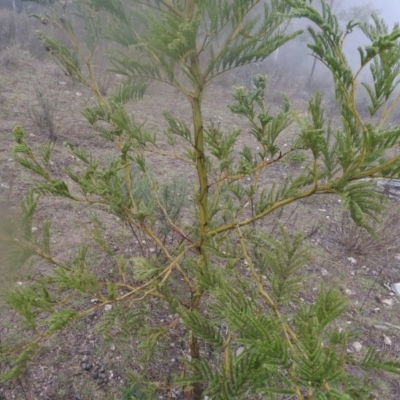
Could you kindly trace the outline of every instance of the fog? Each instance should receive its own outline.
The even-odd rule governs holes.
[[[272,82],[274,82],[274,76],[281,74],[292,77],[296,82],[297,94],[310,94],[319,88],[328,98],[332,93],[332,81],[331,74],[322,63],[317,62],[313,71],[314,58],[311,51],[306,45],[313,40],[306,31],[302,36],[284,46],[268,60],[265,63]],[[384,19],[391,30],[394,24],[400,22],[400,0],[382,0],[378,1],[354,0],[327,0],[332,7],[333,12],[339,17],[339,21],[343,29],[350,18],[354,20],[360,19],[371,21],[371,11],[377,12],[379,17]],[[357,48],[368,44],[370,42],[359,28],[355,28],[352,32],[348,34],[344,43],[344,50],[346,58],[353,70],[357,70],[360,65],[360,58]],[[275,90],[287,91],[286,85],[288,80],[278,80]],[[305,28],[303,20],[294,20],[291,25],[291,29]],[[370,75],[368,65],[360,76],[364,80],[370,80]],[[312,4],[318,8],[320,0],[314,0]],[[356,11],[353,7],[360,7]]]
[[[264,62],[244,67],[234,72],[227,84],[242,84],[247,85],[251,84],[251,76],[257,73],[267,73],[271,85],[276,92],[283,92],[292,97],[300,94],[306,98],[308,94],[314,93],[316,89],[320,89],[329,96],[332,92],[332,86],[331,73],[318,61],[314,66],[314,58],[306,44],[312,40],[310,36],[306,31],[302,36],[288,43],[273,54]],[[378,10],[380,18],[383,18],[391,29],[395,23],[400,21],[400,0],[326,0],[332,7],[334,13],[340,17],[341,24],[344,28],[347,19],[361,16],[368,20],[369,14],[361,15],[360,10]],[[354,70],[358,68],[360,62],[357,47],[368,44],[368,40],[359,28],[355,28],[347,37],[344,46],[346,58]],[[36,12],[34,2],[21,2],[21,0],[0,0],[0,8],[6,8],[20,11],[24,9],[27,13]],[[290,29],[296,30],[300,28],[306,30],[307,22],[301,18],[290,22]],[[24,31],[25,26],[21,26],[20,36],[26,41],[26,37],[30,37],[32,43],[35,39],[35,34]],[[367,67],[361,78],[368,79],[370,74]],[[317,8],[321,4],[321,0],[313,0],[312,4]],[[353,12],[352,7],[361,7],[357,12]],[[10,21],[0,21],[0,25],[6,23],[12,24]],[[30,23],[35,22],[30,19]]]
[[[359,19],[369,18],[370,22],[371,20],[369,10],[377,13],[379,17],[384,19],[389,28],[392,29],[395,23],[400,23],[400,0],[376,0],[372,1],[360,0],[332,0],[332,8],[335,14],[336,14],[340,17],[343,24],[350,18]],[[357,49],[358,46],[368,44],[368,40],[360,29],[356,29],[346,38],[345,47],[346,54],[353,67],[357,67],[359,59]],[[364,16],[361,12],[353,12],[355,7],[359,7],[367,11]]]
[[[363,6],[367,4],[371,4],[373,8],[375,8],[381,11],[380,15],[387,22],[390,27],[395,23],[400,21],[400,0],[376,0],[372,1],[358,0],[336,0],[338,6],[337,8],[334,1],[333,5],[334,11],[339,10],[348,9],[355,6]]]

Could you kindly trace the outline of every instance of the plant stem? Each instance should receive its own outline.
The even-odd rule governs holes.
[[[192,359],[200,359],[200,352],[198,339],[195,336],[191,335],[190,342],[190,354]],[[192,384],[192,400],[202,400],[203,386],[201,383],[197,382],[197,383]]]
[[[199,250],[201,253],[201,250],[203,243],[208,231],[209,213],[208,206],[208,175],[207,171],[204,147],[204,140],[203,121],[201,105],[202,101],[203,92],[201,88],[199,88],[191,99],[192,112],[194,128],[194,139],[195,137],[194,147],[196,158],[196,169],[198,177],[199,190],[198,199],[200,232],[199,233]]]
[[[203,245],[208,232],[209,220],[208,195],[208,174],[204,146],[204,134],[202,108],[203,95],[205,86],[205,76],[202,72],[199,57],[199,53],[196,47],[196,41],[193,42],[193,51],[190,57],[190,71],[193,76],[193,91],[189,98],[192,110],[192,115],[194,134],[194,148],[199,190],[198,196],[198,217],[199,227],[198,250],[199,254],[198,267],[200,271],[207,266],[207,254]],[[191,297],[191,309],[198,309],[203,295],[203,290],[199,282],[194,293],[193,292]],[[199,343],[197,338],[192,334],[190,338],[190,350],[192,359],[200,359]],[[203,388],[202,383],[194,383],[192,386],[192,400],[202,400]],[[195,1],[188,1],[185,11],[189,19],[193,18],[195,7]]]

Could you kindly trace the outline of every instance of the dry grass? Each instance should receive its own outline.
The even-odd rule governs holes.
[[[33,87],[35,95],[35,103],[27,105],[28,117],[37,129],[46,137],[51,141],[55,142],[57,138],[58,124],[56,116],[58,101],[58,97],[51,97],[43,87],[36,84]]]
[[[335,242],[349,254],[366,255],[384,250],[386,251],[394,248],[398,245],[399,239],[397,233],[400,228],[400,215],[398,211],[398,207],[391,207],[386,209],[386,214],[380,222],[372,221],[372,225],[375,233],[374,235],[370,234],[365,228],[356,225],[347,211],[343,211],[339,222],[335,223],[331,232],[331,239]]]

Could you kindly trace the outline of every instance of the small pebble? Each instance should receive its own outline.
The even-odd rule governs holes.
[[[391,340],[388,336],[384,335],[383,334],[384,340],[385,345],[391,346],[392,345],[392,341]]]
[[[240,347],[236,350],[236,356],[238,356],[243,353],[244,349],[244,347],[242,346]]]
[[[389,328],[387,326],[383,325],[373,325],[375,329],[382,330],[388,330]]]
[[[360,342],[354,342],[352,345],[353,349],[357,352],[360,352],[362,348],[362,346]]]
[[[81,364],[82,369],[87,371],[91,369],[92,368],[92,364],[91,363],[83,362]]]
[[[382,302],[382,304],[387,305],[385,306],[392,307],[393,305],[393,299],[383,299]]]

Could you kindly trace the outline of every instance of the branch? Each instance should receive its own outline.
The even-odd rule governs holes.
[[[239,222],[235,222],[213,229],[208,232],[207,236],[213,237],[223,232],[229,231],[234,229],[248,225],[262,218],[276,210],[294,202],[298,200],[306,198],[311,196],[317,193],[336,193],[336,189],[333,189],[333,184],[328,184],[323,186],[315,187],[313,186],[311,189],[300,194],[277,202],[269,208],[261,213],[254,216],[246,219]]]

